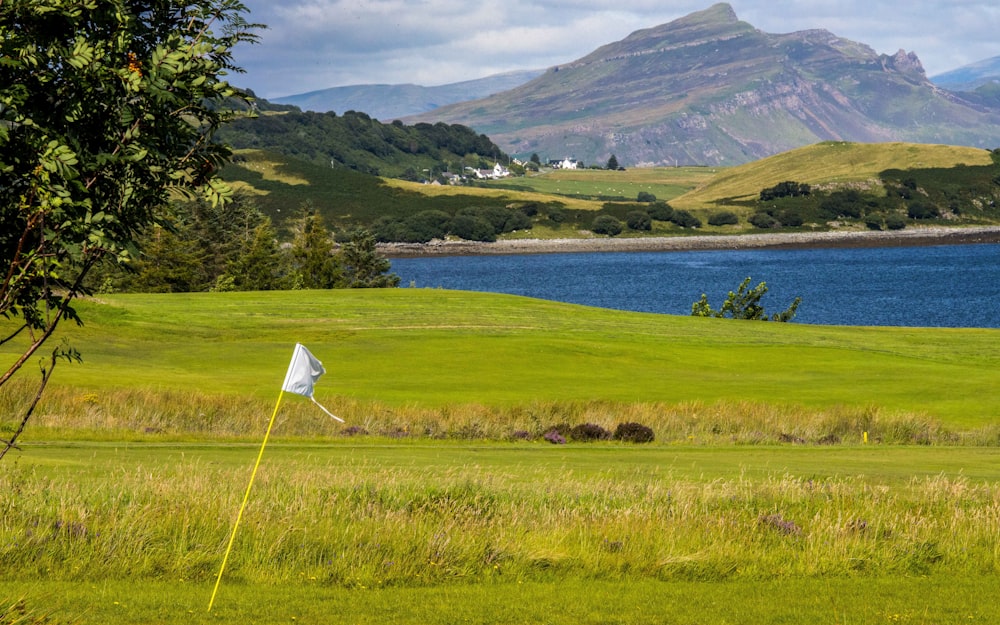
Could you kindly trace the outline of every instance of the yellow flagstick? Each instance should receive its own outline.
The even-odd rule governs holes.
[[[270,419],[269,424],[252,472],[244,497],[235,522],[213,591],[208,607],[209,613],[213,606],[230,553],[233,546],[237,530],[247,504],[254,480],[258,469],[278,412],[284,392],[284,388],[282,388],[275,407]]]

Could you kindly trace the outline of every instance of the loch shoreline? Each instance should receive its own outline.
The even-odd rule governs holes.
[[[887,247],[1000,243],[1000,226],[939,227],[935,226],[891,231],[857,230],[836,230],[812,232],[776,233],[753,233],[734,235],[685,235],[654,237],[531,239],[506,239],[493,242],[478,242],[461,240],[433,241],[426,243],[393,243],[379,244],[379,251],[388,258],[406,258],[430,256],[458,256],[518,254],[684,251],[703,250],[780,249]]]

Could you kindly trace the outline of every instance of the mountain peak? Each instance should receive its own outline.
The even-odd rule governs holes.
[[[673,22],[673,23],[698,22],[733,23],[740,21],[731,5],[727,3],[718,3],[704,10],[692,13]]]
[[[748,161],[823,140],[870,142],[897,141],[962,144],[988,148],[1000,138],[1000,113],[944,96],[927,81],[921,62],[912,51],[881,56],[868,46],[819,29],[772,35],[738,19],[730,4],[720,3],[668,23],[635,32],[580,59],[552,69],[526,85],[482,100],[444,107],[423,119],[464,124],[486,134],[512,154],[571,154],[587,162],[605,160],[613,152],[621,162],[638,165],[677,163],[730,164]]]
[[[631,56],[665,52],[676,49],[685,48],[689,49],[718,41],[726,41],[757,32],[750,24],[740,21],[732,7],[726,3],[718,3],[704,10],[689,14],[673,21],[650,28],[636,31],[619,41],[604,45],[585,57],[564,66],[564,68],[581,67],[592,63],[624,58]]]
[[[666,36],[671,35],[692,38],[700,34],[711,34],[729,30],[734,26],[750,26],[747,24],[740,22],[733,8],[728,3],[718,3],[707,9],[692,13],[667,23],[651,28],[637,31],[626,37],[623,43],[633,39],[645,39],[651,36]]]

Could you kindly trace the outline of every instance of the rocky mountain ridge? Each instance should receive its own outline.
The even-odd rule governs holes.
[[[547,158],[575,157],[586,162],[603,162],[613,153],[625,165],[728,165],[746,162],[819,141],[836,140],[869,142],[902,141],[964,145],[991,148],[1000,145],[1000,112],[937,87],[929,81],[916,54],[901,50],[894,55],[880,55],[867,45],[844,39],[822,29],[776,35],[766,33],[739,19],[729,4],[721,3],[669,23],[636,32],[575,61],[552,68],[531,82],[483,99],[449,105],[405,120],[460,123],[486,134],[506,151],[518,155],[537,153]]]

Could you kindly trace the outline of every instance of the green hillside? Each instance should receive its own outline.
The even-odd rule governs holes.
[[[235,190],[250,195],[263,212],[278,223],[291,216],[305,203],[309,203],[324,216],[333,228],[346,228],[354,224],[366,225],[381,217],[393,217],[433,209],[456,210],[463,207],[480,204],[503,206],[511,201],[510,195],[500,199],[478,196],[474,189],[449,198],[441,198],[418,192],[422,185],[414,185],[405,190],[396,185],[387,184],[387,179],[349,169],[333,168],[268,150],[236,150],[234,161],[223,170],[222,177],[232,184]]]
[[[904,143],[877,143],[821,142],[735,167],[724,169],[706,183],[676,199],[672,203],[685,208],[716,206],[729,201],[743,201],[756,198],[761,190],[787,180],[792,180],[817,186],[833,185],[877,188],[881,186],[880,174],[889,169],[906,170],[928,168],[951,168],[962,164],[972,166],[992,164],[990,152],[982,149],[958,146]]]
[[[79,304],[84,327],[63,325],[60,332],[84,353],[82,365],[61,365],[51,391],[53,400],[62,392],[67,405],[54,422],[65,424],[70,412],[105,406],[107,419],[127,418],[132,410],[110,408],[116,397],[136,395],[187,422],[205,410],[225,418],[251,418],[248,400],[266,405],[277,395],[294,343],[305,343],[328,368],[316,397],[357,424],[389,422],[411,427],[417,422],[437,423],[465,411],[471,421],[532,430],[533,420],[618,419],[625,415],[661,423],[684,414],[680,427],[735,427],[741,420],[774,421],[774,426],[850,414],[852,420],[895,416],[936,421],[954,427],[981,427],[994,423],[999,410],[1000,356],[993,347],[1000,335],[996,330],[826,327],[619,312],[510,296],[422,289],[113,295]],[[203,407],[201,397],[231,397]],[[17,346],[5,345],[0,352],[8,357]]]
[[[588,170],[555,170],[473,186],[428,185],[375,176],[343,168],[334,169],[273,151],[237,150],[235,161],[223,171],[223,176],[279,225],[306,203],[320,212],[331,229],[343,231],[359,225],[374,230],[382,241],[425,241],[446,236],[451,220],[464,213],[499,222],[499,217],[519,212],[517,227],[497,226],[490,236],[543,238],[588,236],[595,216],[603,212],[624,221],[629,211],[652,211],[652,205],[635,202],[639,193],[648,193],[678,209],[693,212],[703,223],[704,232],[737,232],[753,228],[747,221],[757,212],[776,209],[759,201],[760,191],[788,181],[810,185],[812,192],[807,198],[782,199],[780,210],[795,210],[811,228],[828,228],[831,221],[862,228],[869,213],[882,220],[895,214],[903,227],[927,219],[908,215],[916,200],[942,219],[944,225],[996,222],[1000,175],[992,152],[976,148],[926,144],[823,142],[732,168],[635,168],[624,171]],[[863,206],[849,216],[819,209],[826,200],[840,201],[845,192],[855,194],[854,201]],[[692,231],[655,219],[650,231],[625,231],[627,236],[668,236]],[[708,225],[713,215],[730,211],[737,217],[736,227]],[[898,197],[912,186],[910,199]]]
[[[265,111],[257,116],[240,116],[222,128],[217,135],[219,140],[237,149],[264,149],[281,153],[331,169],[347,169],[370,174],[413,179],[432,178],[445,171],[461,173],[465,167],[491,167],[497,160],[508,161],[507,155],[487,137],[465,126],[440,123],[420,123],[410,126],[397,122],[383,124],[364,113],[349,111],[343,114],[304,112],[294,109],[282,111]],[[269,102],[261,105],[269,109]]]

